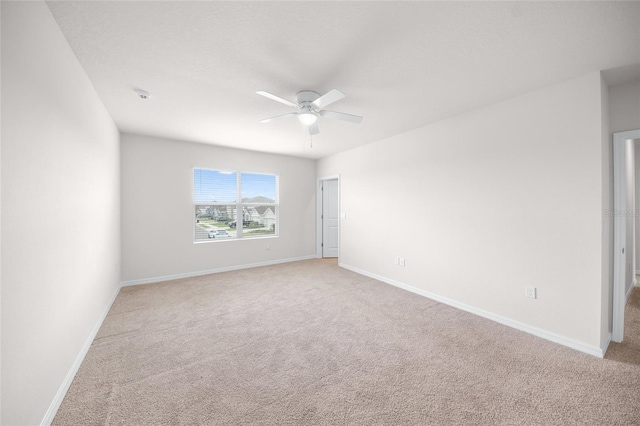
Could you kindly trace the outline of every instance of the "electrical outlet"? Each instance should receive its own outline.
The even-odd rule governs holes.
[[[399,265],[404,267],[405,265],[405,258],[399,258]]]
[[[536,291],[536,287],[526,286],[526,297],[528,298],[535,299],[537,298]]]

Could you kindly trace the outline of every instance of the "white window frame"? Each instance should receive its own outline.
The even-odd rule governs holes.
[[[204,167],[194,167],[191,174],[192,194],[192,214],[195,214],[195,208],[197,205],[204,206],[225,206],[234,205],[236,210],[236,228],[236,237],[220,239],[200,240],[196,239],[195,231],[196,223],[193,224],[193,244],[229,241],[235,241],[245,239],[275,238],[279,237],[280,220],[279,209],[280,202],[279,197],[279,175],[270,173],[215,169]],[[195,197],[194,176],[196,170],[205,170],[228,174],[236,173],[236,203],[224,202],[196,203]],[[275,203],[252,203],[242,202],[242,174],[266,175],[275,177]],[[245,208],[256,207],[262,206],[272,207],[275,218],[275,233],[252,236],[243,235],[244,223],[244,216]]]

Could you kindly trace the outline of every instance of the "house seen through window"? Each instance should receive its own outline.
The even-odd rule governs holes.
[[[278,235],[278,176],[269,174],[262,174],[201,169],[194,169],[194,238],[195,242]]]

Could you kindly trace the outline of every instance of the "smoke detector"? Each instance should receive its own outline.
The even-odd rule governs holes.
[[[135,89],[135,92],[140,99],[147,100],[151,98],[151,94],[148,92],[144,90],[140,89]]]

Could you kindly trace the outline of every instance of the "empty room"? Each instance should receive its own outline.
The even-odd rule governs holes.
[[[639,425],[640,418],[640,219],[635,199],[640,199],[640,1],[586,2],[79,1],[1,1],[0,424],[5,425],[566,425]]]

